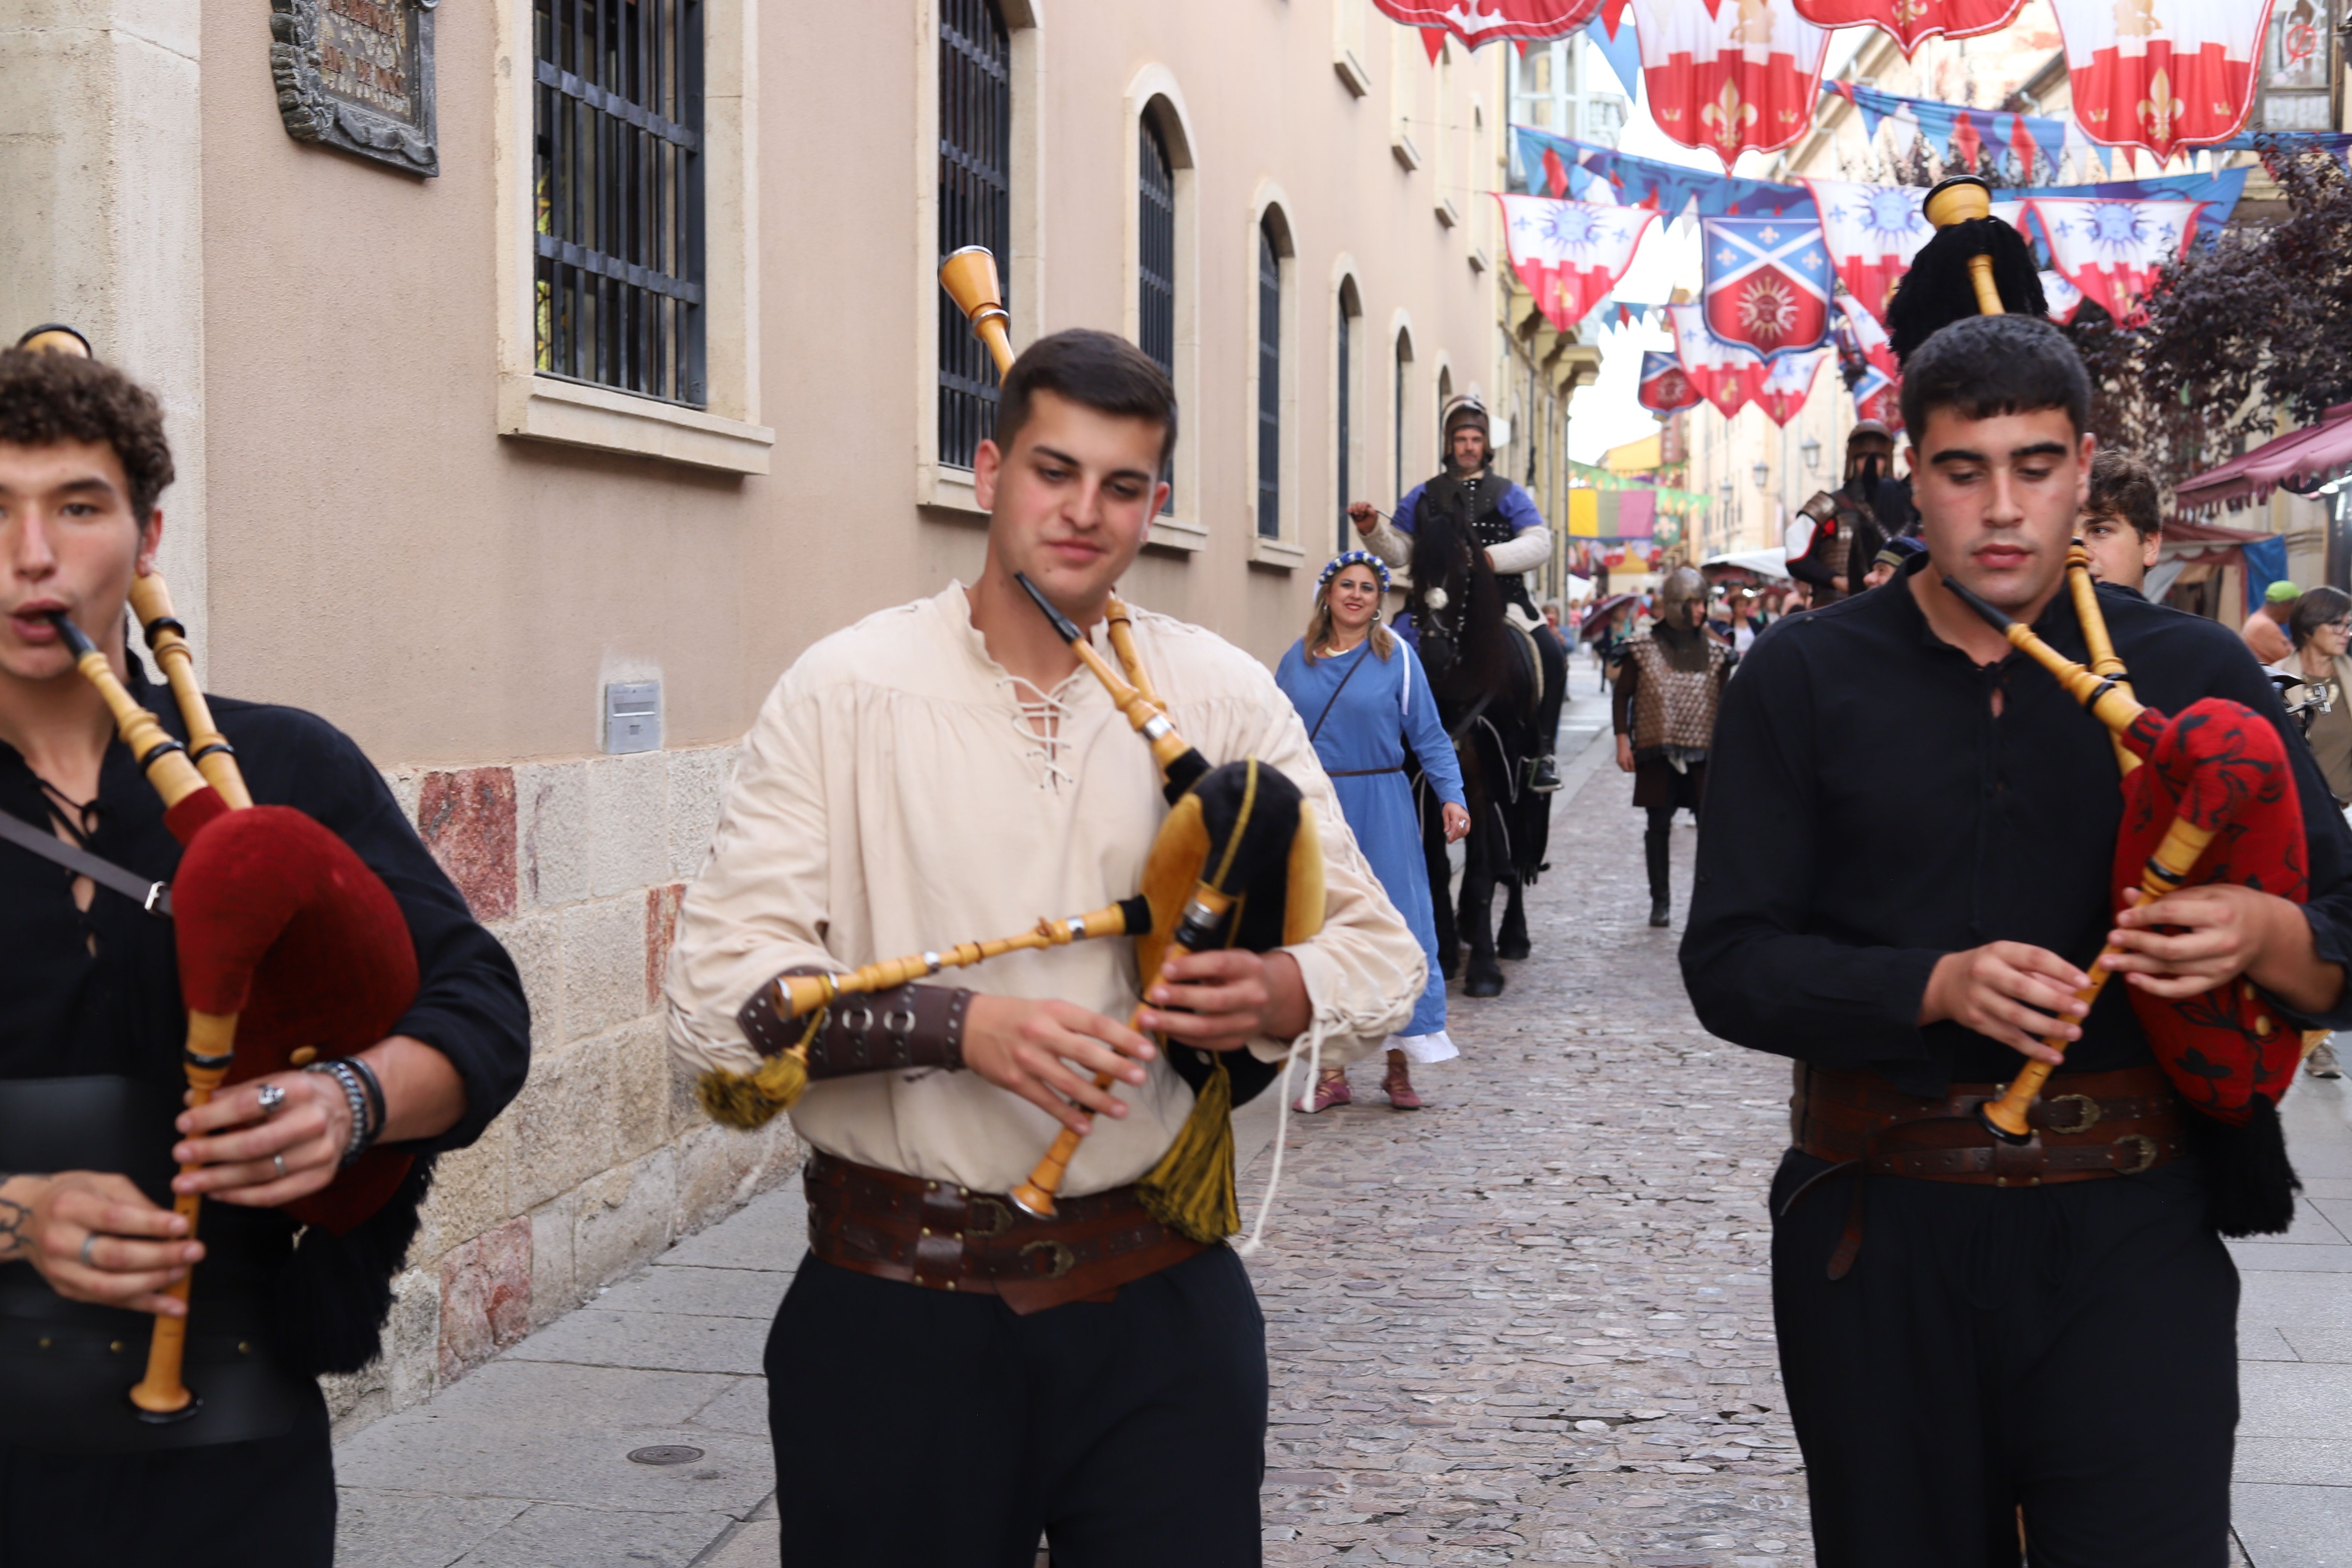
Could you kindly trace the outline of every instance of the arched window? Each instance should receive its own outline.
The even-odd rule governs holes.
[[[1010,307],[1012,114],[1010,40],[995,0],[939,0],[939,156],[937,178],[938,241],[940,257],[968,245],[984,245],[995,255]],[[934,290],[939,313],[938,447],[940,463],[968,469],[978,444],[993,427],[999,382],[991,353],[970,330],[960,310],[943,290]]]
[[[1139,341],[1140,348],[1174,381],[1176,213],[1173,166],[1164,138],[1148,113],[1139,121]],[[1176,500],[1172,475],[1163,513],[1173,514]]]
[[[1280,537],[1282,346],[1281,342],[1282,276],[1274,215],[1270,212],[1259,224],[1258,260],[1257,531],[1261,538]]]
[[[1355,464],[1357,335],[1360,330],[1360,303],[1352,280],[1345,280],[1338,291],[1336,332],[1335,445],[1337,477],[1337,548],[1341,552],[1351,547],[1351,526],[1346,509],[1356,495]]]
[[[1401,498],[1407,489],[1406,446],[1409,371],[1412,359],[1412,351],[1409,331],[1399,331],[1395,341],[1393,376],[1393,417],[1392,447],[1394,468],[1392,497]]]

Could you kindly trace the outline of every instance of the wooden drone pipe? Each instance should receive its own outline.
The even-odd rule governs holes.
[[[149,645],[171,688],[189,732],[189,754],[198,770],[231,809],[244,809],[253,804],[230,744],[217,728],[204,692],[194,675],[192,652],[185,639],[185,626],[176,616],[168,588],[161,575],[152,572],[134,578],[128,596]]]
[[[1085,914],[1056,920],[1043,917],[1032,929],[1013,936],[960,944],[944,952],[930,952],[868,964],[846,973],[777,977],[779,1010],[786,1016],[801,1016],[845,995],[887,990],[945,969],[968,966],[1013,952],[1049,948],[1097,938],[1148,935],[1152,922],[1149,900],[1137,896]]]
[[[2000,632],[2014,646],[2048,669],[2067,691],[2112,731],[2121,736],[2145,710],[2121,679],[2100,675],[2063,655],[2029,628],[1947,575],[1943,585]]]
[[[2090,660],[2089,667],[2095,674],[2113,681],[2126,697],[2134,696],[2126,670],[2116,652],[2097,599],[2095,585],[2090,573],[2090,556],[2082,540],[2071,541],[2067,559],[2067,574],[2070,594]],[[2141,759],[2116,738],[2113,742],[2121,772],[2127,774],[2141,764]]]
[[[992,352],[1000,377],[1009,373],[1014,357],[1009,339],[1009,315],[1003,303],[1003,291],[995,258],[986,247],[975,245],[958,248],[941,260],[939,274],[942,287],[965,315],[974,332]]]
[[[158,721],[131,696],[104,654],[63,611],[48,616],[74,655],[77,668],[98,691],[114,720],[118,732],[169,809],[206,787],[206,782],[188,756],[182,743],[163,731]]]
[[[1992,216],[1990,186],[1973,176],[1956,176],[1937,184],[1923,204],[1922,214],[1937,228]],[[2000,315],[2007,313],[1999,293],[1990,256],[1980,253],[1969,258],[1968,268],[1981,315]]]

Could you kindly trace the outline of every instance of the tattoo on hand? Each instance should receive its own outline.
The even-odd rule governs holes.
[[[29,1228],[34,1213],[28,1206],[0,1196],[0,1259],[13,1259],[30,1250]],[[0,1188],[13,1178],[13,1173],[0,1173]]]

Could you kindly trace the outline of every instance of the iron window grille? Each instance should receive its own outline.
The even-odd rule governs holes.
[[[1393,398],[1394,419],[1393,440],[1394,487],[1391,493],[1401,500],[1405,490],[1405,412],[1408,366],[1411,359],[1402,336],[1398,339],[1395,353]]]
[[[1139,315],[1140,348],[1172,381],[1174,376],[1175,201],[1172,163],[1160,131],[1147,115],[1139,121]],[[1172,472],[1169,497],[1162,513],[1174,511]]]
[[[1281,283],[1279,258],[1269,220],[1262,220],[1258,267],[1257,531],[1262,538],[1280,537],[1280,482]]]
[[[1338,519],[1337,549],[1341,553],[1350,548],[1350,521],[1347,513],[1351,489],[1350,458],[1352,432],[1352,320],[1343,297],[1338,306],[1337,358],[1337,473]]]
[[[707,404],[703,169],[703,11],[701,0],[534,0],[534,184],[536,367],[541,373],[698,407]]]
[[[1011,96],[1009,34],[992,0],[940,0],[939,50],[938,245],[940,257],[967,245],[986,246],[1004,268],[1010,247]],[[940,463],[969,469],[979,442],[992,433],[999,399],[999,379],[992,354],[971,331],[961,310],[942,290],[938,293],[939,323],[937,438]]]

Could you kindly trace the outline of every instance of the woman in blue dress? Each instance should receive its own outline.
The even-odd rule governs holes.
[[[1422,1103],[1410,1080],[1408,1062],[1439,1062],[1459,1054],[1445,1032],[1445,988],[1437,963],[1433,914],[1419,820],[1404,769],[1408,743],[1440,798],[1447,843],[1464,837],[1470,826],[1457,760],[1442,727],[1427,680],[1411,647],[1379,623],[1382,598],[1390,584],[1387,565],[1366,551],[1350,551],[1334,559],[1321,573],[1308,632],[1285,654],[1276,680],[1297,708],[1340,801],[1349,826],[1383,888],[1419,939],[1430,962],[1427,985],[1407,1029],[1391,1039],[1384,1090],[1397,1110],[1417,1110]],[[1317,1111],[1351,1100],[1343,1067],[1331,1067],[1297,1103],[1301,1111]]]

